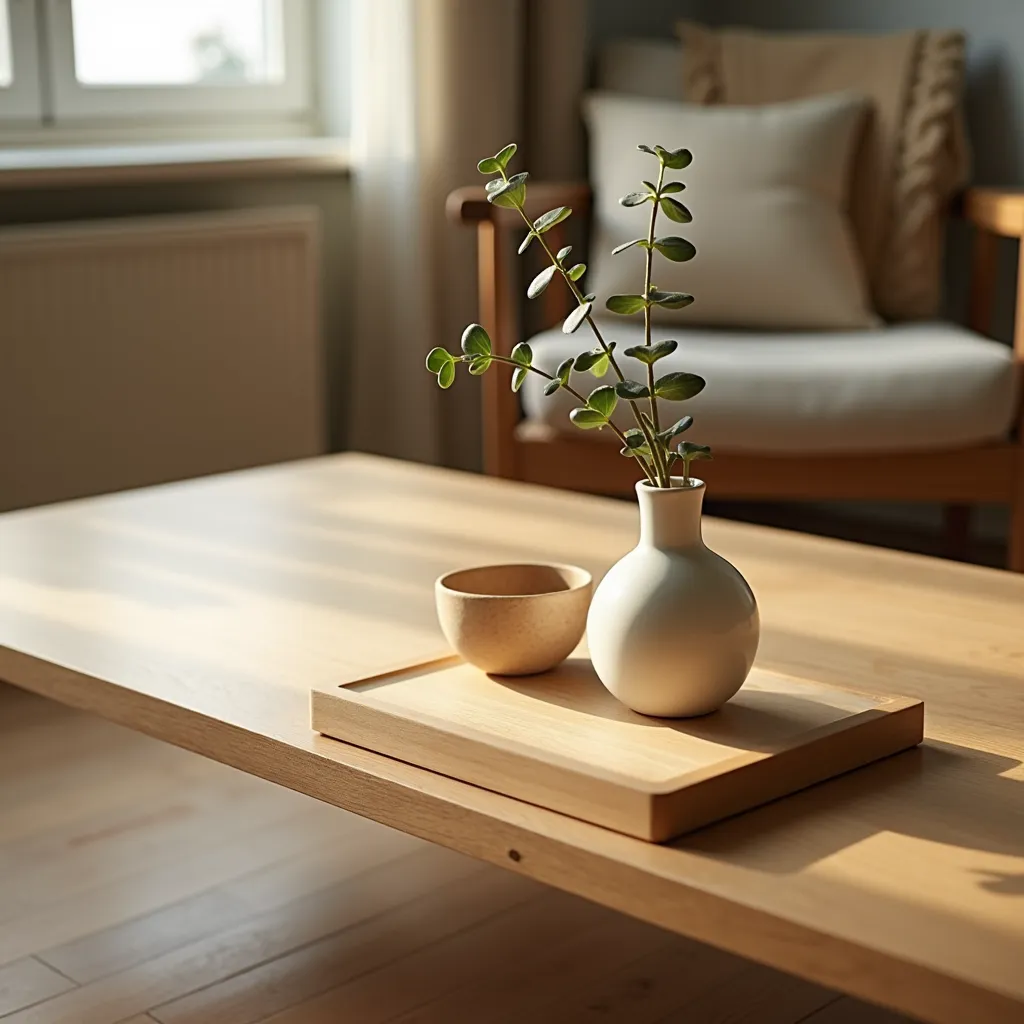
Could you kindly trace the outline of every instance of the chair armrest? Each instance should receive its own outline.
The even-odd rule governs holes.
[[[588,212],[591,200],[591,188],[587,182],[530,182],[527,191],[526,212],[532,219],[555,206],[568,206],[580,215]],[[515,211],[496,207],[487,201],[485,188],[481,186],[468,186],[454,190],[447,198],[446,209],[449,219],[462,223],[503,220],[519,221],[519,216]]]
[[[975,187],[967,190],[963,199],[963,214],[967,220],[976,226],[998,235],[1019,238],[1024,237],[1024,189],[987,187]]]

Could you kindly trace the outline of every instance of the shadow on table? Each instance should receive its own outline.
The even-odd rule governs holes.
[[[684,837],[672,844],[689,852],[727,860],[732,864],[774,873],[794,873],[881,833],[904,835],[954,847],[1024,857],[1024,784],[1003,774],[1021,764],[1018,760],[948,743],[926,740],[926,744]],[[978,869],[978,885],[989,892],[1024,897],[1024,874]]]

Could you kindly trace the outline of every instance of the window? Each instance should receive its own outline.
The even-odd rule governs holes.
[[[36,29],[36,14],[32,0],[0,0],[0,118],[21,121],[38,121],[41,116],[39,71]]]
[[[12,68],[11,61],[9,17],[5,0],[0,5],[0,87],[7,88],[12,84]]]
[[[120,125],[130,129],[135,138],[149,130],[160,135],[229,123],[237,129],[284,126],[294,135],[310,118],[309,24],[307,0],[0,0],[0,118],[8,128],[13,118],[59,129],[71,126],[79,132]]]

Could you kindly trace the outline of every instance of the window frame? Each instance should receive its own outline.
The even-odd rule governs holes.
[[[281,82],[273,83],[102,86],[82,85],[75,76],[72,0],[44,0],[47,6],[46,17],[52,88],[53,119],[59,124],[104,120],[150,118],[166,121],[210,120],[219,116],[249,115],[270,116],[285,119],[309,115],[311,106],[310,27],[308,4],[303,0],[282,0],[282,24],[285,76]]]
[[[40,123],[44,116],[40,69],[40,41],[35,0],[6,0],[10,34],[11,62],[13,77],[10,85],[0,87],[0,120],[13,126],[23,127]]]

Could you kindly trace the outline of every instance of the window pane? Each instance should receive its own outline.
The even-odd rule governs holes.
[[[283,80],[283,44],[281,26],[281,0],[72,0],[76,79],[84,85],[110,86],[268,83]]]
[[[6,0],[0,0],[0,87],[9,86],[12,82],[12,69],[10,39],[10,27]]]

